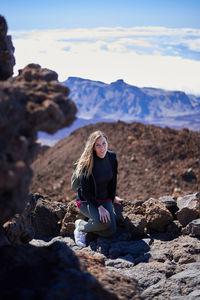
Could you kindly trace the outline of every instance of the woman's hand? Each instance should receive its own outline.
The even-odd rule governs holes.
[[[114,203],[120,205],[121,205],[124,200],[125,199],[120,198],[117,196],[116,196],[113,202]]]
[[[98,208],[99,213],[100,217],[100,221],[103,221],[101,222],[106,223],[110,221],[110,215],[109,211],[105,209],[101,204]]]

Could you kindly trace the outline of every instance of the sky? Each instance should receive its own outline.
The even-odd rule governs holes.
[[[29,63],[37,63],[44,67],[52,69],[58,73],[60,81],[64,81],[70,76],[75,76],[110,83],[117,80],[122,79],[129,84],[141,87],[152,87],[170,90],[179,90],[196,95],[200,95],[200,0],[114,0],[102,0],[98,1],[92,0],[60,0],[54,1],[50,0],[20,1],[7,0],[0,3],[0,14],[5,15],[15,49],[16,64],[15,69],[15,74]]]

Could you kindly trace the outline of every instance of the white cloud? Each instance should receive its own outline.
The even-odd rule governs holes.
[[[133,85],[155,87],[174,90],[181,90],[196,94],[200,94],[200,86],[199,82],[200,74],[200,61],[192,59],[184,59],[174,46],[182,43],[188,44],[190,48],[199,52],[200,30],[183,28],[183,29],[156,27],[140,27],[126,28],[119,27],[115,28],[101,28],[83,29],[85,28],[65,30],[64,29],[56,30],[16,32],[11,33],[13,36],[13,42],[16,49],[15,54],[17,64],[15,70],[22,68],[29,63],[39,63],[42,67],[46,67],[55,70],[59,75],[59,80],[62,81],[68,78],[68,76],[77,76],[94,80],[98,80],[109,83],[118,79],[123,79],[128,83]],[[169,51],[167,55],[163,51]]]
[[[200,37],[199,39],[191,40],[190,39],[186,41],[183,42],[184,45],[188,46],[188,47],[190,50],[200,52]]]

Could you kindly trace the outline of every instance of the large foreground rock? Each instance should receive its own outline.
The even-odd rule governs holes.
[[[0,83],[0,134],[1,154],[0,161],[1,165],[0,174],[0,224],[3,224],[17,213],[21,213],[24,209],[28,194],[29,185],[32,177],[32,172],[30,164],[37,152],[38,147],[37,138],[37,132],[40,130],[52,133],[61,128],[70,125],[75,118],[76,106],[68,97],[69,89],[58,83],[56,73],[47,69],[43,69],[38,65],[30,64],[22,70],[16,78],[11,78],[8,80]]]
[[[14,47],[12,43],[11,36],[9,35],[7,35],[8,27],[6,21],[4,17],[0,15],[0,80],[5,80],[12,76],[13,72],[13,68],[15,64],[14,51]]]
[[[138,286],[134,279],[130,279],[120,274],[104,270],[103,263],[100,259],[84,254],[79,255],[80,259],[75,255],[65,243],[57,241],[45,247],[23,246],[5,246],[0,248],[0,287],[2,299],[13,299],[28,300],[41,299],[50,300],[54,299],[63,300],[63,299],[70,300],[82,299],[89,300],[100,300],[105,299],[109,300],[126,299],[140,299]]]
[[[42,195],[38,195],[38,198],[36,206],[31,216],[32,226],[34,230],[36,239],[37,238],[42,238],[55,236],[60,234],[60,232],[62,220],[65,215],[66,211],[66,207],[64,204],[57,202],[52,202],[47,198],[43,197]]]

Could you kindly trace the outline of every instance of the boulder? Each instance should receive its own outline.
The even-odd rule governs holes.
[[[29,165],[37,153],[38,149],[37,134],[38,131],[45,131],[49,133],[53,133],[57,130],[71,124],[75,118],[75,114],[77,110],[75,105],[69,98],[69,89],[57,81],[57,75],[54,71],[43,69],[38,65],[31,64],[21,70],[18,76],[9,79],[0,83],[0,136],[1,152],[0,161],[1,165],[0,174],[0,223],[2,225],[15,215],[22,213],[25,207],[29,192],[29,186],[32,176],[32,170]]]
[[[93,265],[97,263],[97,259],[92,262],[92,257],[84,258],[82,256],[80,260],[85,262],[80,263],[78,258],[71,249],[62,242],[56,242],[46,247],[36,247],[29,245],[13,246],[8,246],[0,247],[0,287],[2,299],[43,299],[47,300],[56,299],[67,299],[65,300],[78,299],[115,300],[119,299],[115,293],[119,291],[120,299],[126,299],[127,293],[131,294],[133,299],[140,299],[138,286],[135,280],[130,281],[119,274],[106,271],[103,267]],[[93,268],[94,275],[88,273]],[[126,286],[127,291],[122,288]],[[105,278],[104,275],[104,269],[105,271]],[[114,289],[116,286],[116,292]]]
[[[27,243],[33,238],[35,233],[32,224],[31,219],[31,215],[36,205],[38,197],[38,195],[36,195],[30,194],[29,197],[28,201],[24,210],[22,214],[17,214],[3,225],[6,237],[7,237],[10,243],[19,244]]]
[[[146,212],[146,217],[147,227],[149,231],[151,231],[164,232],[169,224],[173,221],[173,217],[169,210],[166,208],[165,204],[164,204],[158,200],[153,198],[151,198],[145,202],[146,209],[145,214]]]
[[[82,215],[76,205],[75,201],[68,202],[65,215],[62,221],[60,232],[61,235],[63,236],[67,236],[72,235],[75,229],[75,225],[74,224],[76,220],[76,219],[80,219],[87,220],[87,218]]]
[[[0,15],[0,80],[5,80],[12,76],[13,72],[13,68],[15,64],[14,51],[15,50],[13,45],[12,43],[11,36],[9,35],[7,35],[8,28],[7,23],[4,17]]]
[[[143,298],[148,300],[155,299],[196,299],[194,298],[189,298],[189,295],[191,295],[191,293],[199,294],[200,276],[199,264],[197,263],[193,263],[185,265],[184,264],[185,270],[173,275],[169,278],[163,278],[155,284],[154,284],[150,286],[141,294]],[[180,298],[180,296],[184,297],[185,298]]]
[[[185,234],[189,234],[193,236],[198,236],[199,238],[200,234],[200,218],[196,219],[190,222],[186,227],[187,228],[183,228],[182,232]]]
[[[117,222],[118,225],[126,228],[127,231],[131,233],[132,237],[135,238],[142,237],[145,233],[146,226],[147,224],[145,216],[145,206],[143,205],[143,201],[139,200],[133,200],[131,201],[126,201],[121,205],[115,205],[115,211]]]
[[[166,208],[170,211],[173,216],[174,217],[175,217],[175,213],[176,213],[178,209],[177,204],[176,197],[174,196],[161,196],[163,197],[159,197],[158,200],[162,202],[164,205],[165,203]]]
[[[197,179],[196,175],[193,169],[191,168],[187,169],[182,175],[182,178],[183,180],[188,182],[192,182],[192,181]]]
[[[117,272],[114,272],[105,268],[105,264],[104,259],[100,256],[95,257],[89,254],[81,252],[77,252],[81,265],[81,270],[89,272],[93,276],[95,277],[105,290],[109,291],[110,294],[114,296],[115,294],[117,297],[117,299],[125,300],[126,299],[140,299],[140,290],[138,287],[137,281],[133,278],[131,279]]]
[[[183,197],[179,197],[177,200],[177,205],[179,210],[178,210],[176,214],[177,218],[182,225],[182,226],[186,226],[188,224],[192,221],[200,216],[200,193],[195,193],[197,194],[190,194]]]
[[[63,204],[58,202],[51,202],[50,199],[44,197],[40,195],[39,196],[39,200],[38,198],[37,204],[33,213],[32,214],[32,222],[35,233],[35,238],[50,237],[55,236],[60,234],[61,225],[62,219],[63,219],[66,212],[67,207]]]

